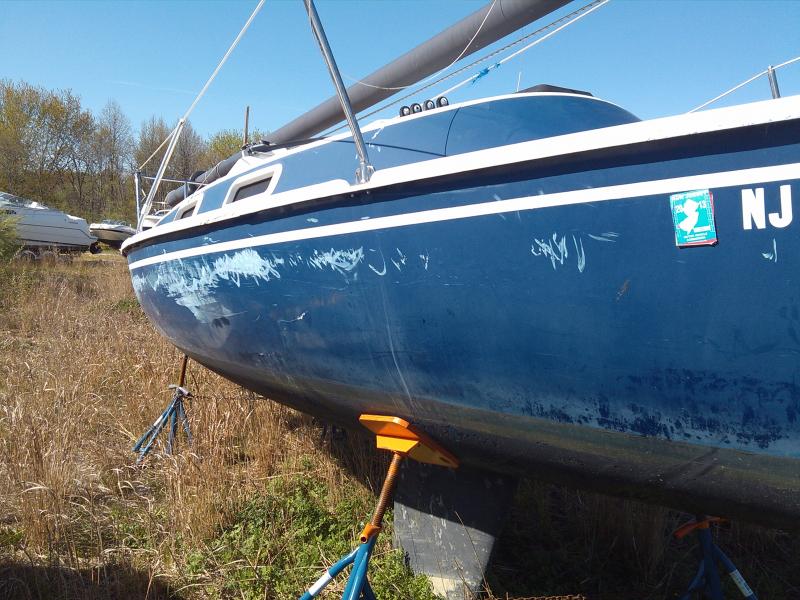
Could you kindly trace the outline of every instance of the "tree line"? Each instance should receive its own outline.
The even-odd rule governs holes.
[[[133,175],[137,167],[153,154],[173,129],[163,118],[152,116],[135,131],[117,101],[111,100],[97,114],[83,106],[79,97],[72,90],[50,90],[23,82],[0,80],[0,190],[84,217],[90,221],[113,217],[131,222],[135,220],[135,200]],[[187,122],[165,176],[171,179],[187,179],[196,171],[208,168],[241,149],[242,131],[223,130],[203,139]],[[165,151],[165,146],[148,163],[146,171],[154,173]],[[252,139],[258,139],[259,133],[254,131]],[[163,186],[164,192],[176,186]]]

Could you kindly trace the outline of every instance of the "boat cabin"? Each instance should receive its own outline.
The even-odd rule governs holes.
[[[541,92],[539,85],[531,91],[451,105],[403,117],[378,121],[364,128],[363,133],[373,167],[377,170],[518,143],[640,121],[637,117],[618,106],[583,92]],[[345,134],[301,146],[254,154],[264,159],[256,166],[232,169],[230,175],[210,184],[182,201],[159,221],[161,225],[219,209],[224,205],[257,195],[280,193],[332,180],[353,181],[357,158],[352,136]]]

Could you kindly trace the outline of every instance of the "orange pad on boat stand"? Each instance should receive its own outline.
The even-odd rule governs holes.
[[[411,458],[420,462],[455,468],[459,465],[458,459],[422,432],[417,431],[408,421],[398,417],[364,414],[359,417],[360,423],[375,434],[377,448],[391,451]]]

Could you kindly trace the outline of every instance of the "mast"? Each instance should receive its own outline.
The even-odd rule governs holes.
[[[383,89],[409,86],[429,75],[447,67],[458,59],[463,58],[567,4],[571,0],[495,0],[482,8],[363,79],[363,83],[357,83],[348,88],[347,93],[354,111],[359,112],[396,93],[398,89]],[[271,134],[269,138],[270,142],[278,144],[310,137],[343,120],[346,116],[336,95]]]
[[[314,34],[317,40],[337,92],[338,99],[352,133],[359,158],[360,165],[355,177],[358,183],[365,183],[369,181],[372,168],[370,164],[366,147],[359,126],[357,122],[339,71],[317,12],[312,0],[304,0]]]

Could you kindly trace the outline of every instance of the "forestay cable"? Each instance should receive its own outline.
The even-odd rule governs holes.
[[[172,137],[177,129],[177,125],[153,152],[138,168],[138,170],[143,170],[144,168],[156,155]]]
[[[152,205],[152,202],[165,171],[187,119],[206,92],[246,32],[266,0],[259,0],[258,4],[201,90],[171,133],[161,145],[159,149],[169,140],[169,144],[145,202],[142,212],[138,217],[137,229],[140,228],[142,216],[148,214]]]

